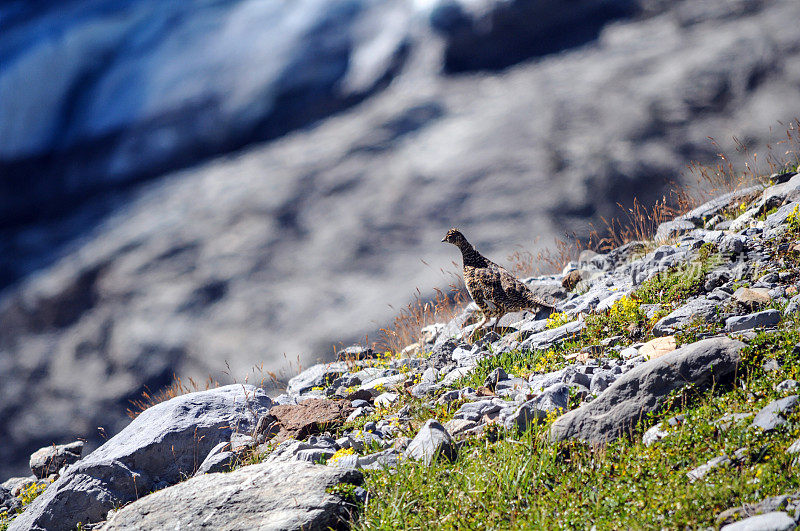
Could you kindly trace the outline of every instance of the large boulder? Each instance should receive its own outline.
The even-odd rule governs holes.
[[[592,443],[604,443],[629,433],[648,413],[658,411],[669,394],[690,384],[701,386],[726,380],[734,375],[740,361],[740,351],[745,345],[741,342],[722,337],[703,340],[683,347],[669,354],[642,364],[626,373],[594,400],[558,418],[551,426],[550,437],[555,440],[574,438]]]
[[[137,499],[146,494],[173,484],[193,474],[209,452],[221,442],[228,440],[235,431],[247,433],[255,428],[258,416],[267,412],[273,403],[261,389],[248,385],[230,385],[220,388],[179,396],[145,410],[122,431],[86,457],[71,466],[10,525],[9,530],[45,530],[52,531],[73,529],[78,523],[88,524],[104,520],[109,510]]]
[[[362,473],[351,468],[340,468],[315,465],[298,461],[271,461],[241,468],[230,473],[214,473],[193,478],[142,498],[116,512],[101,529],[119,531],[157,530],[166,529],[291,530],[303,531],[345,528],[353,508],[354,499],[345,499],[329,491],[338,486],[353,486],[362,484]]]

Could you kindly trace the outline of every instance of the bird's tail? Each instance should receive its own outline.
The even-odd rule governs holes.
[[[555,310],[555,303],[549,302],[540,297],[530,294],[528,297],[529,301],[533,307],[540,307],[544,309]]]

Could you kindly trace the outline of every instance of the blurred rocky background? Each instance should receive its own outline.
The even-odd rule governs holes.
[[[208,0],[181,3],[155,0],[0,0],[0,441],[0,478],[25,472],[27,456],[39,446],[87,437],[90,449],[100,441],[98,426],[113,435],[126,423],[125,408],[147,388],[156,391],[177,376],[257,381],[267,370],[288,373],[334,353],[331,345],[373,338],[419,287],[425,297],[448,280],[442,273],[458,255],[439,241],[449,226],[459,226],[484,253],[501,261],[520,245],[533,249],[572,229],[580,233],[636,196],[650,203],[695,160],[711,162],[721,148],[736,158],[732,136],[757,151],[782,139],[784,123],[800,115],[800,3],[795,0]]]

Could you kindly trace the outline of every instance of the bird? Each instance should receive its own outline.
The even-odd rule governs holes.
[[[493,317],[497,317],[491,328],[495,329],[501,317],[507,313],[529,309],[537,311],[543,308],[554,311],[554,305],[537,296],[522,282],[506,269],[483,256],[472,246],[458,229],[452,227],[441,241],[453,244],[461,251],[463,262],[463,276],[466,287],[471,297],[484,315],[471,334],[470,339]]]

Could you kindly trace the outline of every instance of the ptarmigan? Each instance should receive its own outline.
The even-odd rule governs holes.
[[[466,239],[461,232],[452,227],[441,241],[458,246],[462,254],[464,282],[472,298],[483,314],[483,318],[477,325],[473,332],[472,337],[484,326],[491,317],[497,317],[491,329],[494,329],[502,316],[507,313],[526,309],[539,310],[540,308],[553,309],[553,305],[534,295],[528,287],[504,268],[482,256]]]

